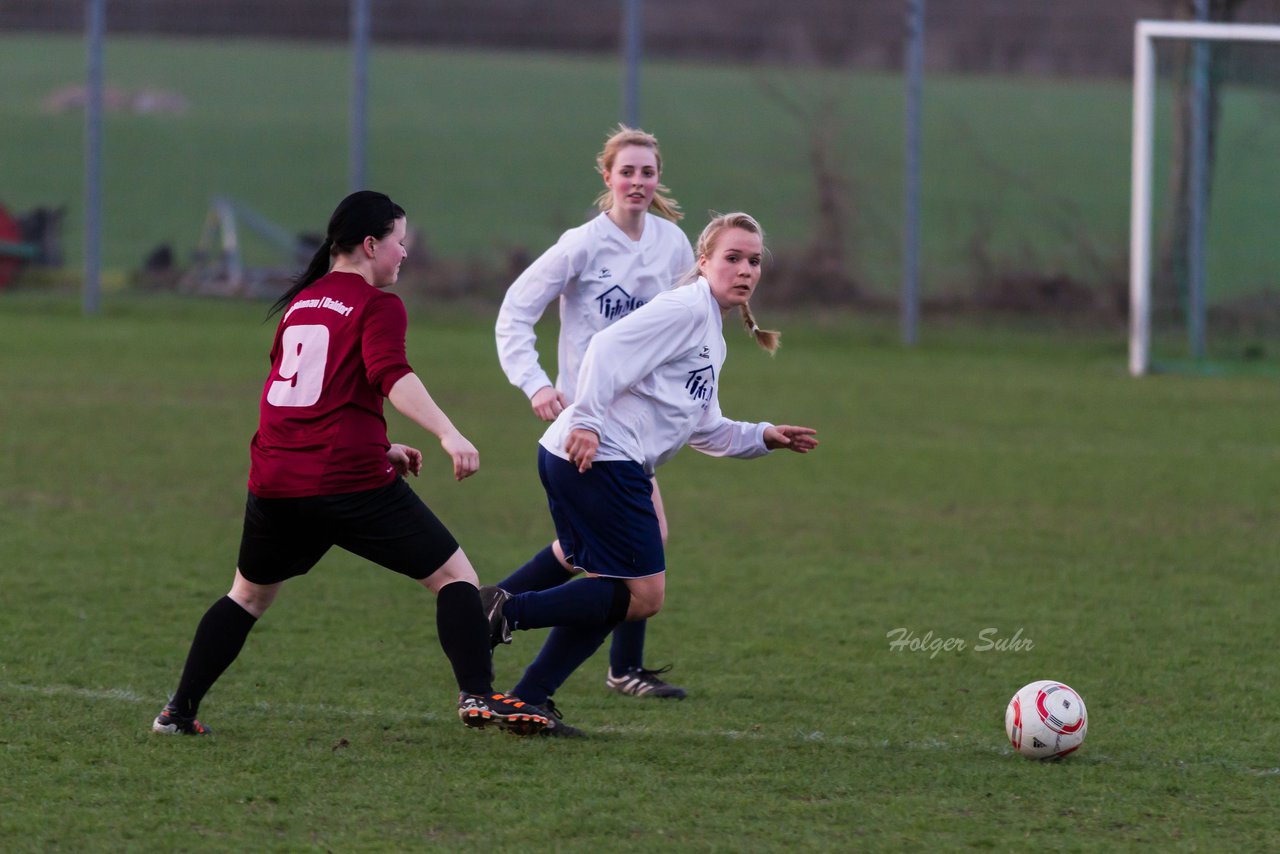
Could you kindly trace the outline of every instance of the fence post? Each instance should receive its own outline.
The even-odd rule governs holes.
[[[1204,359],[1206,346],[1206,311],[1204,250],[1207,219],[1209,126],[1210,122],[1209,86],[1210,44],[1202,39],[1191,43],[1191,122],[1189,146],[1188,205],[1187,284],[1187,313],[1189,348],[1192,360]],[[1209,21],[1209,0],[1195,0],[1195,17],[1197,21]]]
[[[640,127],[639,106],[640,74],[643,39],[642,32],[642,16],[641,12],[642,0],[622,0],[624,5],[623,14],[623,32],[622,36],[624,59],[623,110],[624,121],[629,127]]]
[[[86,0],[86,39],[87,61],[85,125],[85,238],[84,278],[82,294],[82,309],[85,315],[97,315],[100,309],[101,236],[102,181],[101,172],[102,150],[103,74],[103,43],[105,36],[105,0]]]
[[[906,88],[904,178],[903,272],[901,299],[901,332],[903,344],[912,346],[918,341],[919,308],[919,263],[920,241],[919,233],[920,159],[921,140],[920,135],[923,62],[925,0],[908,0],[906,18]]]
[[[366,163],[368,64],[370,19],[369,8],[370,0],[351,0],[352,97],[350,106],[349,151],[349,191],[354,192],[366,188]]]

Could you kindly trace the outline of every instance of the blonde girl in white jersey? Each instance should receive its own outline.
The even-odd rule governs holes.
[[[588,578],[548,590],[510,594],[497,587],[481,588],[481,599],[490,617],[491,640],[509,641],[511,631],[553,627],[542,648],[511,693],[547,717],[546,736],[576,736],[583,732],[563,721],[551,700],[558,687],[595,652],[618,621],[647,619],[661,611],[665,594],[665,555],[657,518],[649,498],[652,473],[686,445],[712,456],[755,458],[782,447],[803,455],[818,446],[813,428],[731,420],[720,411],[718,393],[727,352],[723,331],[724,319],[735,309],[760,346],[773,353],[779,334],[759,328],[748,305],[760,277],[764,236],[756,220],[743,213],[715,217],[699,238],[697,271],[690,283],[659,295],[647,305],[596,335],[587,350],[579,377],[578,396],[545,432],[539,447],[539,471],[559,540]]]
[[[675,223],[683,217],[678,204],[661,182],[662,158],[657,139],[645,131],[620,125],[608,136],[596,162],[605,187],[595,203],[602,213],[581,226],[568,230],[510,286],[499,313],[495,330],[500,363],[509,380],[528,396],[533,413],[544,421],[553,421],[575,397],[582,359],[593,336],[671,287],[693,266],[693,253],[688,239]],[[625,695],[683,699],[687,691],[663,681],[658,670],[643,667],[645,621],[621,624],[613,635],[606,686]],[[498,585],[511,593],[545,589],[567,581],[575,572],[557,539]],[[538,362],[535,327],[552,301],[559,300],[558,376],[554,384]],[[665,543],[668,526],[656,480],[652,483],[652,499]]]

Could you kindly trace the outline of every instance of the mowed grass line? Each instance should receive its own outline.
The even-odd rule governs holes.
[[[660,475],[672,524],[668,606],[649,628],[649,657],[693,691],[685,703],[638,702],[605,692],[603,652],[574,676],[556,699],[594,738],[570,744],[466,732],[454,719],[450,674],[436,643],[431,598],[410,583],[337,552],[286,590],[202,712],[218,735],[207,741],[153,738],[146,726],[175,681],[198,615],[228,586],[238,535],[247,453],[271,330],[261,305],[171,300],[109,300],[105,318],[83,319],[72,302],[13,294],[0,305],[0,584],[6,592],[0,615],[0,845],[6,849],[381,850],[492,843],[544,849],[892,849],[918,845],[1069,848],[1274,848],[1276,693],[1269,678],[1276,550],[1272,383],[1258,379],[1126,378],[1120,340],[1009,328],[954,326],[907,352],[886,326],[849,317],[767,319],[784,330],[784,349],[772,360],[733,331],[721,399],[729,415],[811,424],[822,430],[818,453],[745,462],[683,454]],[[483,452],[481,474],[455,485],[439,452],[415,486],[454,530],[486,581],[496,580],[550,536],[532,462],[539,426],[496,368],[489,315],[414,306],[409,356],[438,400]],[[1025,681],[1059,677],[1081,691],[1092,713],[1089,741],[1069,762],[1040,766],[1010,754],[1001,727],[1005,701]],[[497,652],[499,686],[510,686],[541,640],[534,632]],[[964,651],[891,650],[888,632],[965,639]],[[1034,642],[1020,651],[977,650],[985,629]],[[414,434],[393,416],[393,437]]]

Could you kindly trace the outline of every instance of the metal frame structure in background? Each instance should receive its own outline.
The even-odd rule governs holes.
[[[1135,25],[1130,246],[1130,308],[1129,373],[1134,376],[1144,375],[1150,370],[1152,177],[1153,163],[1155,64],[1155,39],[1260,42],[1280,42],[1280,26],[1179,21],[1140,20]],[[1188,295],[1188,311],[1203,311],[1203,285],[1202,281],[1191,286],[1194,293]],[[1192,235],[1193,263],[1202,264],[1203,252],[1194,245],[1204,235]],[[1203,336],[1203,317],[1190,325],[1194,351],[1197,331]],[[1202,211],[1193,215],[1193,226],[1203,231],[1204,217]],[[1204,158],[1204,146],[1192,155]],[[1203,182],[1203,164],[1198,174]]]
[[[106,21],[106,0],[85,0],[86,71],[85,196],[85,249],[82,309],[87,316],[100,313],[101,291],[102,128],[104,78],[104,48]],[[352,68],[349,128],[348,183],[351,192],[365,188],[367,183],[368,96],[370,31],[370,0],[350,0],[350,21]],[[621,0],[623,7],[621,42],[624,64],[622,94],[622,120],[632,126],[639,126],[640,102],[640,69],[643,55],[642,0]]]
[[[919,281],[920,107],[922,89],[925,0],[906,0],[906,133],[904,185],[903,274],[901,303],[903,344],[914,345],[918,338],[919,308]],[[94,315],[100,312],[102,167],[103,55],[106,24],[106,0],[85,0],[87,69],[86,82],[85,201],[85,250],[82,301],[84,314]],[[370,25],[370,0],[350,0],[350,19],[352,66],[349,136],[348,183],[351,191],[363,189],[367,181],[367,147]],[[619,0],[623,5],[620,39],[623,62],[622,87],[622,121],[636,128],[640,122],[640,80],[643,57],[643,0]]]

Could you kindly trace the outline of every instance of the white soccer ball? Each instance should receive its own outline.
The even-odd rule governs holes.
[[[1088,729],[1088,720],[1085,704],[1077,692],[1065,684],[1052,680],[1040,680],[1026,685],[1015,693],[1007,706],[1005,718],[1006,731],[1013,747],[1026,757],[1033,759],[1057,759],[1075,751],[1082,744]]]

